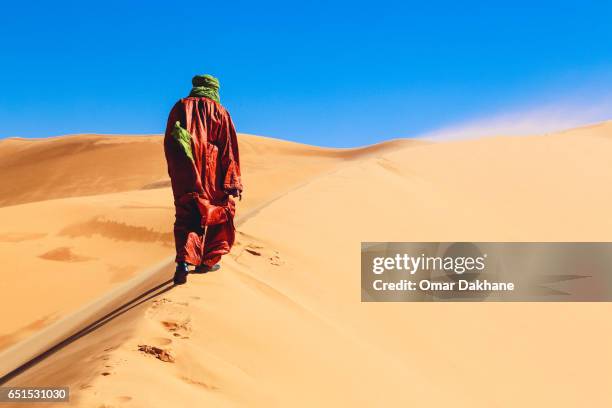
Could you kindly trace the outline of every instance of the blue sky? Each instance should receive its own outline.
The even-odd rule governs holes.
[[[398,137],[411,137],[505,113],[563,105],[570,115],[579,110],[596,111],[597,115],[576,115],[578,121],[612,117],[612,110],[608,109],[612,86],[612,3],[608,1],[521,1],[505,2],[475,1],[330,2],[240,1],[206,2],[110,1],[96,2],[12,2],[4,5],[0,21],[0,136],[42,137],[74,133],[162,133],[168,111],[176,100],[188,93],[193,73],[212,73],[221,79],[221,101],[230,110],[239,131],[328,146],[356,146]]]

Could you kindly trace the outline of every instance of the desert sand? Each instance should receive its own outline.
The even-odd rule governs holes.
[[[441,142],[398,140],[358,149],[325,149],[250,135],[239,135],[246,191],[238,210],[238,242],[231,254],[223,259],[221,271],[189,277],[188,285],[173,288],[162,283],[172,276],[172,200],[159,136],[108,136],[82,135],[36,140],[0,140],[0,168],[4,179],[0,191],[0,256],[3,262],[0,339],[0,367],[2,375],[79,329],[101,318],[93,327],[9,378],[7,385],[70,385],[72,406],[89,407],[300,406],[451,406],[484,407],[612,405],[609,391],[612,335],[610,303],[360,303],[359,243],[363,241],[612,241],[612,173],[608,169],[612,152],[612,122],[552,134]],[[122,308],[117,307],[159,284],[159,288]]]

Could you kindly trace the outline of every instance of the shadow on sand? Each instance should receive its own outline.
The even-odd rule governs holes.
[[[98,319],[64,340],[13,370],[0,379],[0,385],[4,384],[25,371],[82,337],[96,330],[130,310],[170,290],[175,286],[171,279],[148,290]]]

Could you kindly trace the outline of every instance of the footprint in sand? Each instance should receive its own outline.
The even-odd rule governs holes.
[[[175,359],[169,350],[154,346],[143,344],[138,345],[138,350],[145,354],[151,355],[163,362],[175,363]]]
[[[166,298],[162,298],[153,301],[151,306],[149,307],[152,309],[156,309],[164,305],[165,304],[173,302],[170,299]]]
[[[162,326],[176,337],[179,337],[183,339],[187,339],[189,338],[188,334],[191,333],[191,327],[190,318],[182,321],[161,321]]]
[[[268,261],[269,259],[271,265],[277,266],[281,266],[285,263],[280,257],[277,252],[277,254],[274,255],[268,258]]]
[[[259,256],[263,255],[261,249],[263,249],[263,247],[258,245],[252,244],[250,244],[245,247],[245,251],[252,255]]]
[[[281,266],[285,264],[285,261],[281,259],[280,254],[278,250],[270,250],[261,245],[250,243],[244,247],[244,251],[249,254],[255,256],[265,256],[269,263],[274,266]],[[240,254],[235,258],[238,259],[241,254]]]
[[[146,313],[147,317],[152,320],[159,322],[163,327],[175,337],[186,339],[191,331],[191,320],[187,314],[187,310],[188,302],[181,302],[173,301],[167,298],[161,298],[163,299],[156,300],[149,308]]]
[[[218,390],[218,387],[216,386],[203,381],[194,379],[184,376],[180,379],[187,383],[193,385],[199,386],[204,388],[208,390]]]
[[[245,252],[247,253],[254,256],[261,256],[262,254],[262,249],[265,247],[252,243],[248,243],[242,250],[235,252],[237,254],[233,256],[237,261]]]

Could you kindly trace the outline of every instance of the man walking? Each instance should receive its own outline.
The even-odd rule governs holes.
[[[219,102],[219,81],[211,75],[196,75],[192,80],[193,87],[188,97],[179,100],[170,111],[164,141],[164,148],[174,197],[175,211],[174,233],[177,265],[173,283],[178,285],[185,284],[190,265],[194,265],[201,273],[219,269],[218,263],[222,255],[229,253],[235,238],[233,219],[235,214],[235,202],[230,196],[241,197],[242,189],[238,145],[234,126],[227,110]]]

